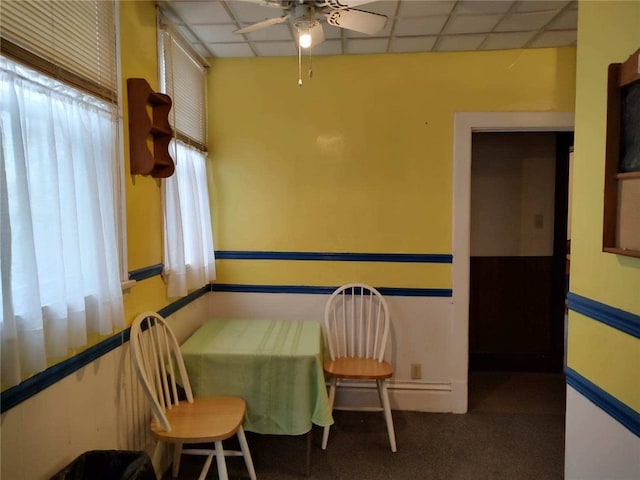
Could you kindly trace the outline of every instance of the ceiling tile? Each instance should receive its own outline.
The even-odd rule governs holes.
[[[485,35],[456,35],[452,36],[443,37],[437,47],[436,51],[463,51],[476,50],[487,36]]]
[[[546,29],[549,30],[566,30],[575,29],[577,24],[577,10],[567,10],[551,22]]]
[[[575,45],[577,38],[577,31],[548,31],[550,32],[545,32],[539,37],[531,43],[530,47],[536,48],[541,47],[564,46]]]
[[[477,16],[461,15],[456,15],[448,22],[443,33],[452,34],[473,33],[490,32],[502,17],[499,15],[481,15]]]
[[[326,40],[326,41],[317,46],[312,49],[312,55],[338,55],[342,53],[342,44],[341,40]]]
[[[400,8],[398,14],[399,17],[414,17],[421,16],[444,15],[448,15],[451,11],[455,3],[454,1],[405,1],[400,2]]]
[[[402,37],[393,39],[389,51],[394,53],[409,52],[427,52],[432,50],[437,38],[436,36],[423,36],[421,37]]]
[[[387,39],[366,39],[351,39],[346,44],[346,54],[365,54],[386,52],[388,41]]]
[[[473,15],[499,14],[507,12],[511,7],[514,2],[505,0],[495,1],[467,0],[458,2],[458,5],[455,11],[456,14]]]
[[[197,43],[199,40],[186,26],[182,25],[178,26],[175,27],[178,31],[188,42],[193,43]]]
[[[236,29],[236,25],[192,25],[192,29],[197,36],[205,43],[215,43],[224,42],[235,43],[242,38],[238,35],[232,33]]]
[[[568,0],[562,1],[529,0],[525,1],[517,1],[513,11],[519,13],[534,12],[554,10],[558,11],[566,6],[569,2]]]
[[[200,43],[193,43],[192,46],[196,51],[198,54],[204,58],[207,58],[211,56],[211,52],[205,46]]]
[[[221,4],[217,2],[188,2],[177,2],[173,3],[174,10],[178,13],[183,20],[188,23],[200,23],[204,24],[209,23],[219,24],[233,22]]]
[[[219,44],[215,43],[213,44],[209,43],[211,44],[207,44],[207,48],[212,52],[215,57],[225,58],[234,57],[251,57],[255,56],[253,52],[247,43],[231,43]]]
[[[558,12],[553,11],[543,12],[523,13],[508,15],[504,19],[495,29],[495,31],[503,32],[512,31],[532,31],[540,29],[548,23]]]
[[[434,35],[439,34],[447,19],[447,16],[433,16],[431,17],[424,17],[416,18],[400,19],[396,22],[395,35],[400,36]]]
[[[297,55],[297,48],[294,41],[282,41],[278,42],[256,42],[252,44],[260,56],[284,56]]]
[[[511,32],[507,33],[493,33],[488,36],[485,41],[480,47],[481,50],[512,49],[516,49],[523,48],[532,37],[535,34],[532,32]]]

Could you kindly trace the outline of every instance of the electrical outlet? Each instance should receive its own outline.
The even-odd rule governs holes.
[[[422,365],[419,363],[415,363],[411,364],[411,379],[416,380],[418,380],[422,378]]]

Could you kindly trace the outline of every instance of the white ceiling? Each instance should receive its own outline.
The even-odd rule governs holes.
[[[326,40],[311,50],[314,55],[365,54],[415,52],[462,51],[569,46],[576,45],[578,1],[512,0],[383,0],[360,5],[357,9],[387,15],[386,27],[377,34],[367,35],[322,23]],[[280,7],[260,4],[259,0],[172,0],[157,2],[173,21],[179,31],[203,57],[260,57],[297,55],[297,45],[293,37],[295,29],[289,21],[241,35],[232,33],[238,29],[269,18],[282,16],[283,11]]]

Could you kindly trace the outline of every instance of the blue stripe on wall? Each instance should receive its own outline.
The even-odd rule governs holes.
[[[181,298],[167,306],[159,310],[158,309],[158,313],[164,317],[167,317],[174,313],[195,300],[206,293],[210,291],[210,285],[205,285],[199,289],[192,292],[186,296]]]
[[[569,385],[605,412],[612,417],[637,436],[640,437],[640,414],[605,391],[569,367],[565,367],[567,385]]]
[[[567,294],[568,308],[619,330],[640,339],[640,316],[590,299],[570,292]]]
[[[135,270],[129,272],[129,279],[138,281],[153,277],[161,274],[163,270],[163,264],[159,264],[145,267]]]
[[[233,292],[256,293],[272,293],[295,294],[330,294],[339,287],[335,286],[315,286],[293,285],[257,285],[235,284],[223,284],[215,283],[211,285],[211,291],[216,292]],[[404,288],[376,287],[384,296],[409,296],[432,297],[452,297],[452,289],[432,288]]]
[[[68,376],[114,349],[125,343],[129,340],[129,329],[125,329],[119,333],[89,348],[70,358],[47,369],[0,393],[0,413],[4,413],[18,404]]]
[[[4,413],[18,404],[75,372],[116,348],[129,341],[130,329],[126,328],[122,331],[66,360],[51,367],[0,393],[0,413]],[[162,315],[166,317],[177,311],[209,291],[210,287],[206,285],[158,311]]]
[[[292,260],[315,261],[346,261],[369,262],[430,263],[452,263],[453,258],[451,254],[411,254],[389,253],[336,253],[314,252],[287,252],[265,251],[215,251],[216,259],[260,260]]]
[[[335,253],[313,252],[286,252],[264,251],[216,251],[215,255],[217,259],[252,260],[286,260],[309,261],[343,261],[366,262],[413,263],[437,263],[451,264],[453,260],[452,254],[411,254],[389,253]],[[163,274],[163,264],[157,264],[129,271],[129,279],[139,281]]]

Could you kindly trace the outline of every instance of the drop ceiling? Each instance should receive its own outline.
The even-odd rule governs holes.
[[[516,1],[502,0],[485,1],[475,0],[383,0],[360,5],[357,9],[385,15],[389,18],[381,32],[368,35],[322,23],[326,41],[312,49],[313,55],[368,54],[418,52],[468,51],[572,46],[576,44],[578,1],[520,0]],[[294,35],[295,28],[289,21],[244,34],[233,34],[235,30],[266,19],[281,16],[284,10],[255,0],[173,0],[156,2],[172,20],[178,30],[204,58],[293,56],[298,54]]]

